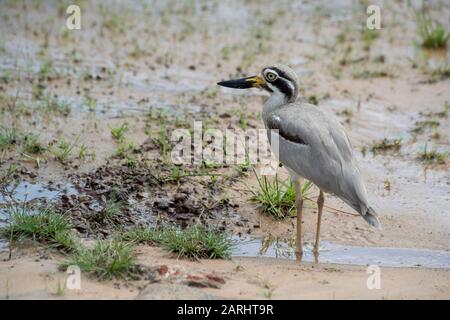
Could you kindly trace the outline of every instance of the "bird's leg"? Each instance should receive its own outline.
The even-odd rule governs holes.
[[[296,224],[296,256],[298,261],[302,260],[303,251],[302,244],[302,211],[303,201],[301,193],[301,179],[300,177],[295,179],[296,204],[297,215]]]
[[[317,200],[318,211],[316,235],[314,249],[314,254],[316,262],[318,262],[319,250],[320,232],[321,220],[324,203],[324,195],[321,189]]]

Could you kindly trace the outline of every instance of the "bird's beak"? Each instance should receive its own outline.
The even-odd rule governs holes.
[[[237,79],[219,82],[217,84],[224,87],[239,89],[258,88],[262,88],[266,89],[267,85],[263,78],[259,76],[250,76],[252,77],[248,77]]]

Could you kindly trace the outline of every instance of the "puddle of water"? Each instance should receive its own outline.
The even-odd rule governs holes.
[[[7,191],[12,192],[11,197],[19,202],[27,201],[31,201],[37,198],[47,198],[48,200],[52,200],[62,194],[72,195],[78,193],[77,189],[71,184],[67,184],[63,186],[56,189],[37,183],[21,182],[16,185],[11,185],[7,187]],[[9,197],[6,197],[0,194],[0,205],[5,204],[9,201]]]
[[[375,247],[361,247],[345,246],[322,242],[320,250],[319,263],[325,263],[359,265],[375,265],[387,267],[414,267],[435,268],[450,269],[450,252],[418,249],[389,248]],[[232,256],[282,258],[295,260],[295,245],[293,239],[287,241],[268,236],[265,238],[236,238]],[[311,262],[315,261],[312,251],[312,246],[306,246],[302,261]]]
[[[72,112],[73,115],[78,115],[85,116],[86,114],[91,115],[99,115],[114,118],[135,115],[144,115],[153,109],[156,109],[165,111],[176,116],[184,116],[186,112],[196,114],[202,111],[201,105],[185,103],[187,104],[176,104],[160,101],[152,101],[152,103],[142,103],[130,101],[114,101],[107,97],[103,97],[97,100],[95,104],[95,108],[91,109],[87,104],[85,99],[74,98],[67,96],[60,96],[60,101],[63,101],[69,104],[76,112]]]

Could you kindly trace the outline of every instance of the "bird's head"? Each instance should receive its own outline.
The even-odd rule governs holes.
[[[278,96],[289,102],[295,101],[298,94],[298,78],[295,72],[288,66],[279,64],[263,68],[260,75],[225,81],[217,83],[218,85],[231,88],[240,89],[257,88],[262,89],[268,92],[273,96]]]

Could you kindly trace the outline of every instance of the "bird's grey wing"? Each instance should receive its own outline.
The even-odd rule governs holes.
[[[320,187],[324,188],[325,191],[332,192],[327,184],[333,185],[334,182],[338,177],[344,163],[353,161],[352,149],[344,130],[338,121],[323,113],[318,107],[308,104],[292,103],[271,112],[266,120],[266,124],[269,129],[274,129],[278,130],[280,139],[279,144],[279,153],[280,161],[298,174],[313,181]]]
[[[369,207],[366,190],[352,151],[352,147],[344,128],[333,115],[324,113],[320,108],[309,104],[292,103],[271,112],[265,120],[268,128],[278,130],[278,155],[281,162],[298,175],[310,180],[324,191],[335,194],[363,215],[367,212]]]

